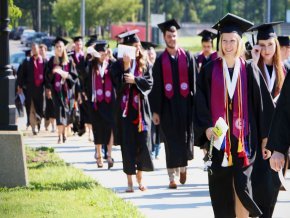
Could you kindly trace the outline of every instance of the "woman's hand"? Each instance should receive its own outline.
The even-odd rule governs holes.
[[[123,60],[124,66],[124,70],[128,70],[131,66],[131,60],[128,54],[123,54]]]
[[[55,66],[53,69],[53,74],[58,73],[60,73],[61,67],[59,66]]]
[[[264,160],[265,160],[271,157],[271,151],[267,149],[266,148],[267,143],[268,139],[269,138],[264,138],[262,141],[261,148],[262,152],[262,156]]]
[[[124,76],[125,82],[129,84],[135,84],[135,76],[133,74],[129,73],[125,73]]]
[[[258,64],[259,58],[260,58],[261,48],[259,45],[255,45],[252,50],[251,52],[253,61],[254,63]]]
[[[215,141],[216,139],[217,141],[218,137],[212,130],[213,130],[213,127],[209,127],[211,128],[206,129],[206,133],[205,131],[207,139],[210,141],[212,136],[213,136]]]

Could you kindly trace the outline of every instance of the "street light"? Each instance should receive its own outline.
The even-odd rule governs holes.
[[[0,17],[0,57],[0,117],[0,130],[17,130],[16,122],[16,110],[14,102],[15,96],[15,79],[12,73],[12,70],[10,65],[9,56],[9,33],[10,31],[8,25],[10,20],[8,17],[8,0],[1,0]]]

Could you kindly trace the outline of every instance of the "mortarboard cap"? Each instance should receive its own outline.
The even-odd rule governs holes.
[[[164,33],[166,32],[164,31],[170,31],[172,32],[177,30],[180,29],[180,26],[175,19],[170,19],[172,20],[168,20],[162,23],[159,23],[158,26],[160,30]]]
[[[73,39],[73,43],[74,42],[78,41],[84,38],[81,36],[76,36],[71,39]]]
[[[54,41],[53,44],[54,45],[59,42],[61,41],[65,44],[63,45],[67,45],[68,41],[65,39],[59,36],[57,36]]]
[[[289,36],[278,36],[277,38],[279,42],[280,46],[290,46],[290,43]]]
[[[251,27],[253,26],[253,23],[245,19],[233,14],[229,13],[228,13],[211,28],[218,30],[220,34],[225,33],[230,33],[234,32],[240,35],[241,37],[244,32],[245,32]]]
[[[106,51],[107,49],[107,41],[103,40],[99,40],[98,42],[97,40],[94,46],[94,49],[99,52],[102,51]]]
[[[277,25],[281,23],[283,23],[283,21],[278,21],[276,22],[266,23],[258,25],[252,27],[247,31],[258,31],[257,36],[257,41],[260,40],[266,40],[273,37],[276,37],[276,34],[274,30],[273,26]]]
[[[208,30],[206,29],[204,30],[199,33],[198,32],[198,36],[201,36],[202,37],[202,41],[208,41],[212,40],[217,37],[216,31],[215,33],[214,30]]]
[[[86,42],[85,46],[88,47],[92,46],[94,44],[98,41],[96,38],[91,38]]]
[[[25,53],[25,56],[31,56],[31,49],[26,49],[22,51]]]
[[[142,47],[146,50],[149,50],[152,46],[152,48],[156,48],[157,46],[158,45],[151,42],[141,41],[141,43]]]
[[[98,39],[98,34],[93,34],[89,36],[91,40],[92,39]]]
[[[119,35],[119,37],[123,39],[123,44],[132,44],[138,42],[140,42],[140,40],[138,36],[135,34],[139,32],[139,30],[137,29],[134,30],[131,30],[126,32]]]

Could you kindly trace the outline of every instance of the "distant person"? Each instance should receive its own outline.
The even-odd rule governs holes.
[[[160,135],[159,130],[160,132],[159,125],[154,125],[154,123],[152,121],[151,128],[152,147],[152,151],[151,154],[153,158],[158,159],[159,159],[160,147],[161,147],[160,142]],[[155,48],[158,46],[155,44],[150,42],[142,41],[141,40],[141,44],[143,48],[147,54],[147,60],[149,64],[149,65],[153,66],[155,62],[156,58],[156,53]],[[151,101],[151,96],[149,93],[149,104]]]
[[[70,97],[68,94],[69,90],[75,83],[77,79],[77,73],[75,68],[72,62],[69,58],[66,51],[65,46],[68,42],[68,41],[60,37],[57,37],[54,42],[55,50],[55,55],[51,57],[48,63],[46,72],[47,82],[47,86],[51,89],[54,108],[55,113],[56,117],[56,122],[58,130],[58,143],[65,142],[66,140],[66,133],[65,128],[70,124],[68,119],[70,107],[69,103]]]
[[[278,36],[277,38],[279,42],[280,46],[281,56],[281,58],[284,64],[289,68],[290,68],[290,43],[289,36]]]
[[[213,50],[213,41],[217,36],[215,30],[210,30],[204,30],[198,34],[198,35],[202,37],[201,42],[202,47],[202,51],[198,54],[196,56],[196,60],[198,67],[198,71],[199,73],[202,66],[203,66],[210,61],[212,61],[216,59],[217,57],[217,52]]]
[[[166,157],[166,163],[169,179],[169,189],[177,189],[176,179],[179,177],[179,181],[181,184],[185,184],[187,176],[187,169],[188,161],[193,158],[192,152],[193,140],[193,123],[192,119],[193,109],[194,75],[197,71],[195,62],[192,56],[177,44],[178,36],[178,30],[180,27],[176,20],[172,19],[159,24],[158,26],[162,32],[166,44],[166,48],[155,61],[153,69],[153,77],[154,81],[151,96],[151,105],[153,116],[152,118],[155,125],[159,125],[164,136],[165,151]]]
[[[25,101],[27,113],[29,117],[29,122],[32,128],[33,135],[36,135],[40,130],[40,123],[43,116],[43,97],[45,81],[45,76],[44,74],[47,60],[43,59],[39,52],[39,45],[34,43],[33,43],[31,47],[31,52],[32,56],[28,61],[24,61],[18,76],[18,93],[24,93],[25,97]],[[38,130],[35,129],[38,128]]]
[[[103,161],[101,149],[103,144],[107,145],[107,150],[106,157],[108,164],[108,169],[112,168],[114,163],[112,156],[112,147],[114,140],[114,134],[115,125],[114,121],[115,99],[116,101],[115,91],[113,87],[111,77],[110,70],[114,60],[110,59],[107,50],[107,42],[99,40],[96,43],[93,48],[99,53],[99,57],[94,57],[88,64],[84,78],[84,90],[86,94],[87,99],[89,99],[89,109],[91,120],[94,138],[95,150],[95,157],[98,167],[101,168],[103,167]]]

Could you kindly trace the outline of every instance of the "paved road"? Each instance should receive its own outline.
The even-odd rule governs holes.
[[[54,147],[57,154],[67,162],[80,169],[86,174],[95,179],[100,184],[115,191],[123,199],[132,203],[137,206],[144,215],[149,218],[170,218],[205,217],[203,218],[213,217],[212,209],[208,190],[207,179],[207,174],[203,171],[202,152],[198,149],[195,150],[195,159],[189,163],[187,184],[183,185],[179,185],[177,190],[170,190],[167,188],[168,184],[168,179],[165,162],[164,149],[161,150],[161,156],[160,160],[154,160],[155,168],[155,172],[144,173],[144,183],[149,189],[145,192],[139,191],[135,185],[135,193],[124,193],[126,186],[126,177],[122,170],[122,163],[120,147],[113,147],[113,156],[115,160],[114,168],[108,171],[106,162],[103,169],[98,169],[94,159],[94,147],[93,143],[88,141],[88,136],[86,133],[83,137],[73,136],[69,137],[65,144],[56,144],[57,138],[56,133],[45,132],[43,126],[39,135],[33,136],[30,130],[25,130],[25,118],[18,118],[18,122],[19,130],[23,132],[23,140],[25,145],[32,147],[45,146]],[[290,191],[280,192],[274,215],[275,218],[289,218],[290,206]],[[286,180],[289,188],[290,186],[290,173],[289,171]],[[14,52],[20,44],[13,42]]]

